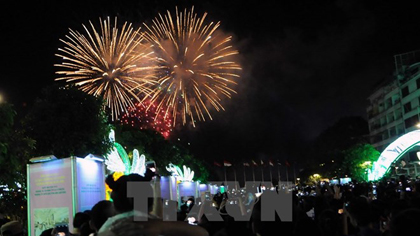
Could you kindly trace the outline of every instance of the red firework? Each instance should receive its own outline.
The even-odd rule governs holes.
[[[127,112],[123,114],[121,118],[121,122],[126,125],[130,125],[133,127],[137,127],[142,130],[144,129],[153,130],[157,131],[163,135],[165,139],[169,137],[170,133],[172,130],[172,123],[173,121],[170,113],[165,111],[167,109],[158,109],[156,102],[151,104],[149,100],[147,100],[142,103],[136,103],[134,107],[129,107]]]

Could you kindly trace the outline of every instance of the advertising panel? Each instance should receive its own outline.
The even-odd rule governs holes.
[[[45,230],[53,227],[57,224],[67,224],[72,225],[73,208],[72,187],[72,169],[71,158],[50,161],[42,163],[32,164],[28,165],[28,212],[30,215],[28,216],[30,228],[28,230],[30,235],[38,236]]]
[[[97,161],[89,159],[76,158],[77,168],[77,196],[77,211],[82,212],[86,210],[91,210],[92,207],[98,202],[105,199],[105,186],[104,182],[105,178],[105,171],[102,162]]]

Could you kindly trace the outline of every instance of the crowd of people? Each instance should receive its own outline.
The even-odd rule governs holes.
[[[135,174],[120,177],[116,182],[111,176],[105,180],[112,190],[111,201],[104,200],[99,202],[90,210],[76,213],[73,220],[73,228],[70,233],[68,225],[57,225],[53,228],[44,231],[41,236],[74,235],[87,236],[140,235],[225,236],[229,235],[256,236],[281,235],[312,235],[329,236],[350,235],[365,236],[369,235],[388,236],[413,235],[418,231],[416,223],[420,221],[420,182],[408,179],[401,175],[399,179],[391,179],[373,183],[350,183],[343,185],[334,185],[327,183],[319,183],[314,186],[299,186],[292,188],[275,188],[256,195],[252,191],[222,192],[212,195],[204,193],[198,198],[190,197],[184,200],[180,206],[175,206],[178,210],[175,221],[168,221],[170,216],[165,213],[166,201],[159,198],[160,194],[159,178],[146,173],[145,177]],[[277,213],[273,221],[264,221],[261,217],[261,198],[268,191],[282,192],[292,195],[293,213],[293,221],[282,220]],[[148,201],[148,213],[135,210],[133,198],[127,197],[127,183],[133,181],[149,181],[151,190],[155,196]],[[18,235],[25,235],[22,225],[17,221],[9,221],[1,226],[1,236]],[[146,217],[148,221],[135,221],[135,217]],[[221,221],[212,220],[215,214],[221,217]]]
[[[362,236],[369,235],[395,236],[404,235],[416,235],[417,230],[417,226],[415,222],[420,222],[420,183],[414,179],[408,179],[403,175],[398,178],[384,179],[380,182],[358,183],[350,183],[343,185],[330,185],[327,183],[305,188],[295,196],[294,204],[294,235],[358,235]]]

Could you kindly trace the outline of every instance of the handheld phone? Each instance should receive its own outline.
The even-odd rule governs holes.
[[[54,229],[54,234],[55,232],[54,236],[64,236],[68,235],[69,232],[68,227],[67,225],[63,224],[57,224]]]
[[[387,221],[383,221],[381,220],[380,228],[383,230],[387,229]]]
[[[222,193],[222,195],[225,191],[225,187],[224,186],[220,186],[220,193]]]
[[[156,165],[155,161],[149,161],[145,162],[145,164],[146,168],[150,169],[152,172],[156,172]]]
[[[188,223],[191,225],[197,225],[195,217],[188,217]]]
[[[206,191],[208,192],[205,192],[205,199],[207,200],[211,200],[210,192]]]
[[[406,191],[411,191],[411,189],[412,188],[408,187],[407,186]]]
[[[237,204],[238,203],[238,199],[236,198],[230,198],[232,199],[228,199],[230,200],[229,203],[232,204]]]
[[[315,215],[314,208],[313,208],[307,212],[307,216],[313,219],[315,218]]]

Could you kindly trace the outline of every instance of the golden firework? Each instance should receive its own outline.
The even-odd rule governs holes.
[[[176,16],[172,17],[171,13],[167,10],[167,15],[156,17],[150,25],[145,24],[145,38],[153,45],[156,58],[158,63],[155,73],[157,80],[155,85],[151,86],[152,91],[146,93],[146,98],[151,100],[151,104],[157,102],[159,110],[166,106],[166,112],[172,112],[174,126],[178,117],[182,118],[182,125],[186,124],[189,118],[195,127],[195,119],[205,121],[206,116],[212,119],[210,112],[213,107],[216,111],[225,110],[221,103],[223,97],[230,98],[235,91],[232,87],[237,84],[234,80],[239,77],[238,72],[242,69],[234,59],[238,52],[230,44],[232,40],[232,36],[225,36],[219,29],[220,23],[205,23],[207,12],[200,19],[192,7],[191,11],[178,12],[176,8]]]
[[[69,83],[73,83],[86,93],[96,96],[102,96],[111,111],[112,120],[118,119],[122,111],[127,111],[127,107],[134,107],[133,99],[140,101],[137,95],[138,92],[148,92],[147,84],[153,83],[153,52],[151,48],[142,42],[144,38],[140,32],[140,28],[135,30],[132,25],[125,22],[121,29],[117,28],[117,17],[112,27],[109,16],[106,20],[100,20],[100,30],[99,32],[90,21],[91,31],[84,25],[85,35],[71,29],[66,37],[68,41],[59,39],[65,44],[65,48],[59,48],[59,53],[55,55],[63,59],[62,64],[55,64],[62,69],[55,73],[62,76],[55,80],[64,80]]]

